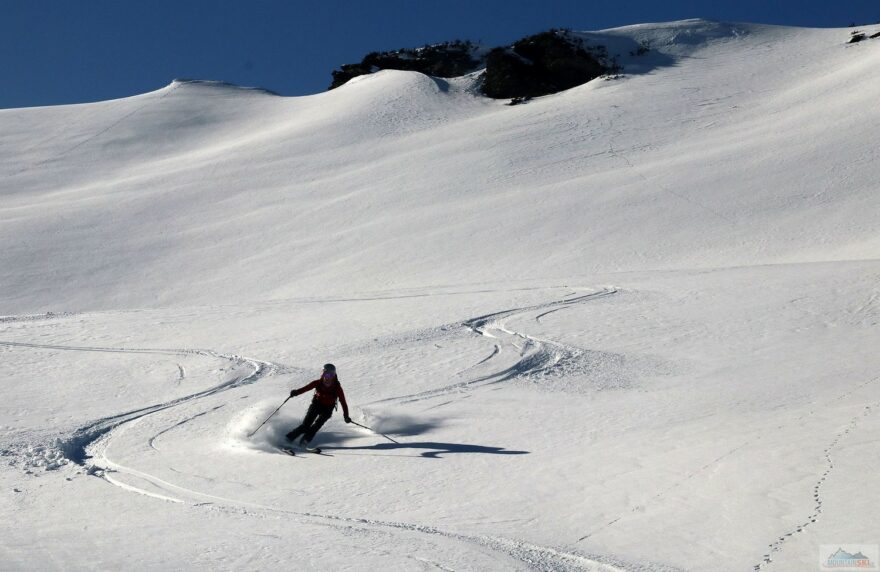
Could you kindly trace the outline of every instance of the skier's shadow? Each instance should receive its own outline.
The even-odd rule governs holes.
[[[507,450],[501,447],[495,447],[466,444],[431,442],[421,442],[391,443],[381,443],[368,446],[323,446],[322,450],[352,451],[356,450],[373,451],[387,451],[403,449],[417,449],[426,450],[419,455],[425,458],[442,458],[443,454],[460,453],[470,453],[504,455],[516,455],[529,454],[529,451]]]

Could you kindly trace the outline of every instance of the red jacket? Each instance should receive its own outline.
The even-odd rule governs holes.
[[[342,406],[343,412],[345,417],[349,417],[349,412],[343,389],[338,379],[336,377],[333,382],[329,387],[323,383],[321,379],[316,380],[298,389],[294,390],[294,395],[298,395],[314,389],[315,393],[313,397],[313,401],[331,407],[335,406],[338,399]]]

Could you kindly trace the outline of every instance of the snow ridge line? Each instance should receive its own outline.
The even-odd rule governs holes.
[[[198,355],[226,360],[238,365],[249,366],[252,371],[247,376],[239,377],[210,388],[166,402],[140,408],[119,414],[99,419],[74,431],[69,437],[56,439],[54,447],[49,449],[48,456],[54,459],[59,456],[53,448],[67,461],[84,467],[89,456],[86,450],[88,446],[120,425],[146,416],[199,398],[206,397],[231,389],[251,384],[274,373],[277,367],[272,363],[230,354],[223,354],[210,350],[188,349],[155,349],[67,346],[0,341],[0,346],[96,352],[152,354],[157,355]]]
[[[809,526],[816,523],[823,511],[822,488],[828,478],[835,468],[832,453],[838,446],[840,441],[856,429],[860,421],[872,414],[874,409],[880,407],[880,400],[870,405],[866,405],[861,413],[852,418],[845,429],[836,435],[823,452],[826,467],[813,487],[813,497],[814,503],[813,512],[807,516],[805,522],[798,525],[793,529],[779,537],[775,541],[768,545],[768,550],[759,563],[753,566],[753,570],[759,571],[773,563],[772,555],[781,551],[786,541],[796,534],[802,533]]]

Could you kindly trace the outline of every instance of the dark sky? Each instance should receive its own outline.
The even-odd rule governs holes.
[[[505,0],[285,0],[54,0],[13,0],[0,4],[0,108],[63,104],[111,99],[156,90],[176,78],[211,79],[267,88],[285,95],[305,95],[326,90],[335,66],[359,61],[368,51],[413,47],[453,39],[472,39],[487,45],[507,44],[523,36],[553,27],[593,30],[630,24],[694,18],[818,27],[846,27],[852,23],[863,24],[880,22],[880,3],[876,0],[848,1],[808,0],[671,1]]]

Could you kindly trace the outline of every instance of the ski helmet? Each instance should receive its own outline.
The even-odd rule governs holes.
[[[336,367],[332,363],[328,363],[323,366],[323,371],[327,373],[334,373],[334,375],[336,371]]]

